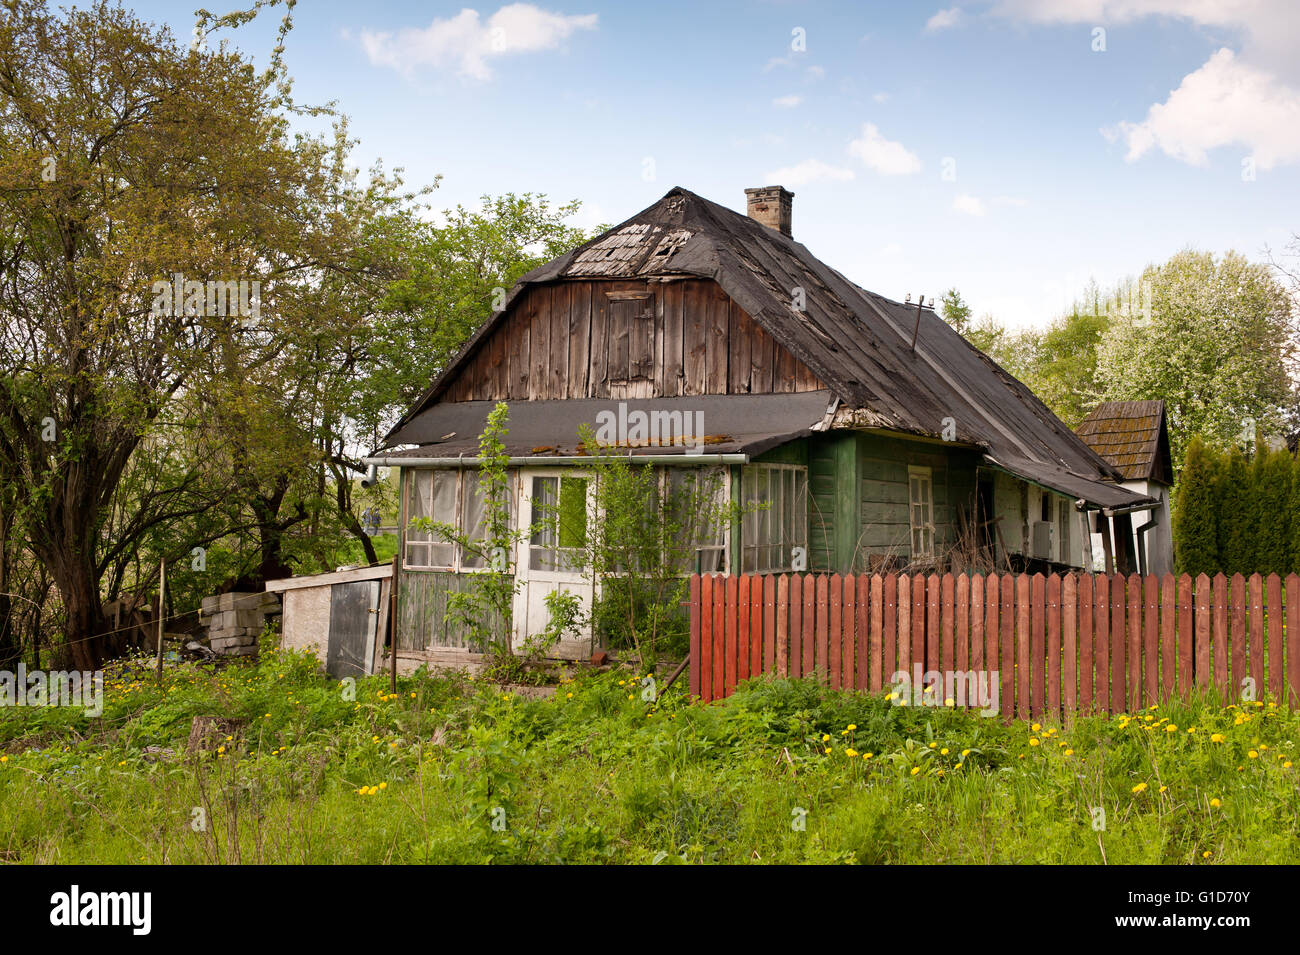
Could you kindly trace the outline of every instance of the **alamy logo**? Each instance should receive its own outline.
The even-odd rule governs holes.
[[[19,663],[16,671],[0,670],[0,706],[58,706],[83,707],[87,716],[97,717],[103,714],[104,680],[102,671],[28,671],[23,663]]]
[[[999,671],[922,671],[921,664],[916,663],[911,674],[900,670],[891,675],[889,682],[893,689],[890,696],[895,705],[944,706],[979,708],[981,715],[992,716],[999,712],[1000,685]]]
[[[56,892],[51,897],[50,924],[59,927],[94,926],[130,926],[135,936],[148,935],[151,929],[151,892],[82,892],[75,883],[68,892]]]
[[[629,410],[626,402],[619,402],[617,411],[606,409],[596,414],[596,442],[603,447],[685,447],[690,454],[701,454],[704,444],[703,411]]]
[[[151,312],[152,317],[169,316],[200,316],[211,317],[232,316],[256,319],[260,318],[260,281],[187,280],[181,273],[175,273],[170,283],[164,280],[154,281],[152,288],[154,297]]]

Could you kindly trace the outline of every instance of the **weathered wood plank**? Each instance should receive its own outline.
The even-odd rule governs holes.
[[[1257,700],[1263,695],[1265,684],[1264,661],[1264,633],[1263,582],[1261,576],[1257,573],[1250,576],[1248,581],[1249,603],[1250,654],[1249,667]],[[1198,666],[1201,660],[1198,652]]]
[[[1046,621],[1047,625],[1046,670],[1044,692],[1044,704],[1047,715],[1053,719],[1061,719],[1061,651],[1062,647],[1061,632],[1061,598],[1062,582],[1059,575],[1053,574],[1046,580]]]
[[[701,634],[704,614],[702,612],[701,575],[695,574],[690,577],[689,598],[691,603],[689,649],[692,664],[689,669],[689,693],[692,698],[700,697],[702,656]]]
[[[1081,711],[1088,714],[1094,707],[1094,695],[1095,668],[1093,651],[1094,629],[1094,593],[1095,577],[1091,574],[1080,575],[1078,582],[1078,668],[1077,673],[1078,695],[1078,704]]]
[[[1212,629],[1214,682],[1226,704],[1230,699],[1231,688],[1228,668],[1228,587],[1227,578],[1222,574],[1217,574],[1212,580],[1213,610]]]
[[[789,588],[789,576],[782,574],[777,578],[775,594],[774,620],[775,644],[775,672],[779,678],[790,675],[790,638],[789,617],[790,611]]]
[[[1269,574],[1266,583],[1267,606],[1268,662],[1267,682],[1270,699],[1279,703],[1284,699],[1283,634],[1283,624],[1284,616],[1281,593],[1281,579],[1275,574]]]

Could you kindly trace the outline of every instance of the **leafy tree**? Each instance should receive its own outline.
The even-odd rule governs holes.
[[[972,309],[963,299],[959,291],[955,288],[949,288],[941,297],[939,307],[941,317],[960,334],[967,336],[971,320]]]
[[[1212,574],[1221,569],[1218,535],[1218,470],[1215,452],[1207,447],[1199,437],[1193,437],[1188,447],[1179,479],[1173,516],[1173,537],[1176,561],[1180,571],[1194,576],[1203,573]]]
[[[1148,289],[1150,320],[1141,312],[1111,322],[1098,347],[1097,377],[1104,400],[1165,399],[1173,454],[1179,458],[1194,433],[1224,447],[1238,438],[1244,421],[1256,423],[1265,433],[1278,433],[1294,414],[1295,397],[1287,371],[1295,351],[1291,332],[1292,302],[1266,266],[1252,263],[1233,251],[1217,259],[1212,255],[1188,250],[1178,253],[1163,265],[1149,267],[1142,275],[1143,288]]]
[[[209,49],[209,34],[249,21],[251,13],[200,17],[200,43],[186,43],[105,0],[55,15],[37,0],[13,0],[0,23],[0,262],[0,482],[12,490],[30,548],[58,585],[70,655],[80,669],[94,669],[114,650],[102,611],[103,585],[133,576],[142,550],[177,534],[182,554],[207,531],[182,532],[236,492],[237,482],[210,465],[228,448],[222,414],[231,377],[273,376],[289,338],[305,341],[329,318],[313,310],[324,276],[346,274],[360,224],[394,196],[389,182],[358,188],[346,163],[349,143],[342,123],[331,138],[289,133],[290,117],[323,112],[296,106],[280,55],[291,21],[286,17],[266,71],[225,45]],[[210,282],[260,282],[260,311],[213,306]],[[182,308],[157,289],[177,275],[200,286],[196,300],[183,285]]]

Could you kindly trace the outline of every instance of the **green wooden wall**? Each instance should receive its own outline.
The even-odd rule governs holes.
[[[931,468],[937,549],[948,547],[958,538],[960,514],[973,508],[979,453],[967,448],[877,434],[833,432],[796,441],[755,457],[755,462],[805,464],[809,475],[809,566],[813,571],[840,572],[869,570],[870,555],[891,555],[906,563],[911,557],[908,466]]]

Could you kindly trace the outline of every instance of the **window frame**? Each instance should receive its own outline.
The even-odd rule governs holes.
[[[491,569],[487,560],[480,566],[474,566],[466,562],[466,554],[459,544],[438,540],[410,541],[412,515],[410,511],[411,485],[421,475],[454,474],[454,510],[453,519],[445,522],[452,524],[464,535],[471,535],[475,529],[465,527],[466,515],[465,497],[470,483],[466,478],[468,474],[481,475],[481,468],[405,467],[402,472],[400,514],[401,518],[400,556],[402,569],[417,572],[470,574],[487,572]],[[411,545],[424,548],[426,554],[431,554],[436,546],[449,547],[453,555],[450,563],[416,563],[411,560]],[[508,483],[507,493],[511,528],[515,527],[518,513],[516,497],[517,473],[513,468],[507,471]],[[514,572],[512,559],[510,572]]]
[[[772,507],[743,514],[741,518],[739,566],[739,573],[759,575],[793,572],[793,549],[801,546],[808,555],[809,522],[808,517],[810,486],[808,466],[773,462],[759,462],[740,466],[740,504],[747,508],[751,502],[747,479],[753,477],[754,500],[773,500]],[[774,497],[779,498],[781,539],[773,543],[772,532],[775,523],[773,513],[778,508]],[[780,474],[777,495],[772,495],[772,474]],[[787,503],[797,505],[790,513],[792,520],[789,526],[785,520]],[[788,497],[785,474],[794,474]],[[759,474],[763,475],[763,492],[759,492]],[[788,525],[790,540],[785,539]]]
[[[910,557],[912,561],[933,561],[937,555],[937,546],[934,510],[934,493],[933,470],[930,466],[908,466],[908,501]],[[924,500],[918,502],[913,492],[915,481],[924,481]],[[916,510],[919,506],[924,512],[925,522],[918,526]],[[928,535],[928,549],[918,549],[918,532],[924,542]]]

